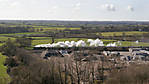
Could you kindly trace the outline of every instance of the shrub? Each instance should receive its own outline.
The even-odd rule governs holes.
[[[149,72],[148,74],[149,70],[149,65],[147,64],[143,64],[145,65],[132,65],[130,66],[126,69],[122,71],[118,72],[113,72],[110,76],[108,80],[107,79],[106,84],[148,84],[149,83],[148,79],[149,81]]]

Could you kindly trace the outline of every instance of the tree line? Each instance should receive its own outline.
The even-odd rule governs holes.
[[[8,33],[16,33],[29,32],[29,29],[30,27],[17,26],[15,27],[9,27],[5,26],[5,27],[0,26],[0,32],[1,34]]]

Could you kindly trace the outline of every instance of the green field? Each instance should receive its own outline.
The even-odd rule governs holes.
[[[41,44],[46,44],[51,43],[51,40],[33,40],[32,42],[32,46],[33,46]]]
[[[2,42],[3,41],[7,41],[8,39],[15,40],[15,38],[9,37],[0,36],[0,41]]]
[[[4,62],[6,58],[6,56],[3,56],[0,52],[0,84],[8,84],[10,80],[10,78],[6,71],[7,69],[7,67],[3,65]]]
[[[43,32],[48,31],[52,31],[63,30],[67,29],[72,30],[80,30],[80,28],[71,28],[59,27],[60,28],[56,27],[47,27],[43,28],[34,28],[36,32],[37,31]]]
[[[48,40],[52,38],[50,37],[29,37],[27,38],[32,38],[34,40]]]
[[[1,27],[18,27],[16,26],[21,27],[19,26],[24,27],[33,27],[30,25],[18,24],[0,24]]]
[[[127,46],[125,47],[132,46],[145,46],[143,47],[148,46],[149,46],[149,43],[147,43],[139,42],[138,44],[135,42],[123,41],[122,40],[122,45],[120,46]]]
[[[37,34],[45,34],[41,32],[26,32],[24,33],[16,33],[4,34],[0,34],[0,36],[7,36],[5,37],[10,36],[12,37],[17,36],[30,35]]]
[[[5,43],[0,43],[0,47],[1,46]]]
[[[149,32],[145,32],[133,31],[129,31],[131,32],[102,32],[101,35],[104,36],[115,36],[113,35],[118,36],[122,36],[123,34],[124,33],[126,34],[124,35],[141,35],[145,33],[149,33]],[[98,32],[97,35],[99,34]]]

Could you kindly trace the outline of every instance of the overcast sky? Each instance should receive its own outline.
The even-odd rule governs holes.
[[[5,19],[12,20],[24,20],[22,19],[29,20],[95,20],[99,21],[106,20],[110,21],[119,20],[119,21],[123,20],[127,21],[128,20],[133,20],[131,21],[138,20],[149,20],[149,0],[0,0],[0,19],[3,20],[7,20]]]

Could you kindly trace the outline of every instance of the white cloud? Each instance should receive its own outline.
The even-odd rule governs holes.
[[[56,9],[60,7],[57,6],[53,6],[52,9]]]
[[[77,4],[73,5],[73,12],[76,12],[76,10],[80,10],[81,8],[80,9],[81,3],[75,3]]]
[[[129,11],[134,11],[134,8],[133,7],[129,5],[127,8]]]
[[[9,5],[14,7],[20,4],[19,2],[14,2]]]
[[[76,7],[78,7],[82,4],[80,3],[75,4]]]
[[[48,9],[48,13],[53,13],[55,11],[49,10]]]
[[[112,4],[106,4],[102,6],[104,8],[109,11],[116,11],[116,7]]]
[[[0,2],[5,2],[9,0],[7,0],[0,0]]]
[[[0,0],[0,8],[5,8],[5,9],[13,7],[11,8],[13,8],[20,5],[20,1],[16,1],[8,0]]]
[[[80,7],[75,7],[74,10],[80,10]]]
[[[50,10],[48,10],[48,12],[52,14],[56,12],[59,7],[60,6],[53,6],[53,8],[52,6]]]

